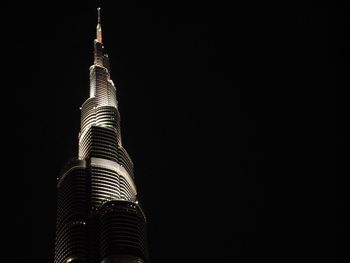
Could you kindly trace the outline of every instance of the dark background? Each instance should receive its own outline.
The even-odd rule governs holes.
[[[17,262],[53,262],[56,198],[56,179],[62,166],[77,153],[80,114],[79,109],[89,93],[89,67],[93,61],[93,41],[95,37],[96,7],[101,5],[104,44],[111,61],[111,74],[118,90],[119,109],[122,117],[123,143],[135,163],[135,174],[140,198],[149,221],[149,242],[151,262],[249,262],[266,261],[283,262],[287,260],[336,262],[345,253],[342,245],[345,183],[346,173],[339,172],[347,165],[350,128],[348,118],[350,35],[350,6],[345,4],[323,7],[312,3],[290,6],[255,4],[224,6],[211,3],[191,6],[176,4],[145,6],[120,4],[113,1],[81,4],[61,1],[50,1],[46,3],[3,3],[1,9],[1,45],[2,75],[1,80],[3,151],[1,181],[3,198],[2,217],[5,221],[2,232],[6,250],[3,254]]]

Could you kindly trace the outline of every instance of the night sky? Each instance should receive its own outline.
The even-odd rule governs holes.
[[[337,262],[345,253],[345,246],[341,241],[343,234],[344,197],[346,190],[345,178],[348,173],[350,134],[349,116],[350,58],[350,4],[322,7],[311,3],[298,6],[246,5],[221,6],[217,4],[183,5],[175,4],[144,6],[120,4],[116,1],[80,4],[62,1],[48,1],[44,3],[13,2],[1,5],[1,28],[2,153],[2,217],[5,221],[1,231],[6,247],[5,254],[14,262],[53,263],[56,201],[56,178],[64,164],[77,155],[80,114],[79,108],[89,94],[89,67],[93,62],[93,42],[96,24],[96,7],[101,6],[104,47],[111,61],[111,76],[117,87],[123,142],[135,165],[135,175],[140,199],[148,219],[149,247],[151,262],[284,262],[288,260]]]

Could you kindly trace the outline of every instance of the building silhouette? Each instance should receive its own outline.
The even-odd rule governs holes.
[[[100,15],[100,11],[98,7],[98,19],[96,37],[94,41],[94,62],[90,69],[90,97],[81,105],[81,125],[79,135],[79,151],[77,159],[71,161],[63,170],[58,179],[57,188],[57,208],[55,254],[55,263],[83,262],[90,263],[111,263],[148,262],[146,235],[146,219],[143,211],[138,201],[136,187],[134,182],[133,163],[127,152],[122,145],[121,131],[116,88],[110,76],[109,60],[108,56],[104,51]]]

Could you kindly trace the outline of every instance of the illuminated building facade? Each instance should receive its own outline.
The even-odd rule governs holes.
[[[90,68],[90,96],[81,107],[81,125],[79,135],[79,149],[78,158],[72,161],[66,166],[58,179],[57,188],[57,213],[55,251],[55,263],[83,262],[90,263],[137,263],[148,262],[146,238],[146,218],[138,202],[136,186],[134,182],[133,163],[127,152],[122,145],[120,125],[120,117],[116,95],[116,88],[110,76],[109,60],[102,43],[102,32],[100,20],[100,9],[98,9],[97,37],[94,41],[94,63]]]

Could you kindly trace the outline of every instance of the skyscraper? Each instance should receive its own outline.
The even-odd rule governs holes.
[[[104,51],[100,14],[100,8],[98,8],[98,19],[94,44],[94,62],[90,69],[90,96],[81,107],[81,125],[79,135],[79,151],[77,159],[71,161],[63,170],[58,179],[57,188],[57,209],[55,255],[55,263],[83,262],[90,263],[100,262],[105,263],[139,263],[148,261],[146,238],[146,219],[143,211],[138,201],[136,187],[134,182],[133,163],[127,152],[122,145],[121,131],[116,88],[110,76],[109,59]]]

